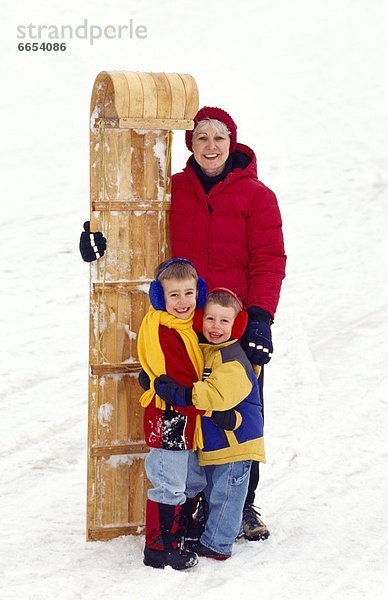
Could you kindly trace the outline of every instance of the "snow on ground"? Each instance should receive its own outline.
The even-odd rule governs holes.
[[[4,1],[0,8],[2,56],[9,59],[2,67],[2,133],[1,296],[0,513],[2,517],[0,593],[5,600],[155,599],[183,596],[187,599],[244,598],[303,600],[381,600],[388,584],[387,464],[388,382],[386,366],[388,329],[387,146],[387,4],[382,0],[309,0],[171,1],[51,2],[40,0],[27,6],[20,0]],[[260,178],[277,193],[282,211],[288,256],[288,273],[274,327],[275,357],[266,370],[266,435],[268,459],[257,500],[273,535],[264,543],[236,543],[234,557],[220,565],[204,559],[191,572],[155,571],[142,565],[143,537],[125,537],[105,543],[85,543],[85,514],[88,310],[88,267],[80,260],[77,247],[81,227],[88,214],[88,114],[90,93],[96,73],[104,69],[191,72],[198,82],[201,104],[219,105],[230,111],[238,123],[240,140],[252,146],[258,154]],[[18,53],[15,26],[29,23],[78,25],[85,19],[99,25],[126,23],[131,18],[148,27],[148,39],[140,40],[69,40],[66,53]],[[181,168],[187,155],[181,134],[175,133],[174,170]]]

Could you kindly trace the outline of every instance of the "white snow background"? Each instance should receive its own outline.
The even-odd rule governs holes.
[[[387,597],[388,570],[388,380],[387,376],[388,288],[387,124],[388,3],[384,0],[240,0],[104,1],[6,0],[1,3],[1,123],[2,207],[0,221],[1,335],[0,474],[1,557],[0,592],[2,600],[193,599],[381,600]],[[102,70],[191,72],[199,86],[200,102],[228,109],[239,125],[239,140],[253,147],[258,155],[259,176],[277,194],[282,212],[289,270],[273,329],[275,356],[266,370],[266,440],[268,460],[256,500],[272,533],[267,542],[235,544],[233,558],[221,564],[205,559],[188,573],[153,570],[142,565],[143,537],[124,537],[105,543],[85,543],[85,529],[88,345],[88,267],[79,257],[78,242],[83,222],[88,218],[89,136],[89,102],[95,76]],[[148,39],[67,40],[66,52],[18,52],[16,26],[30,24],[81,25],[84,19],[95,25],[142,24],[148,28]],[[181,169],[188,155],[181,133],[174,134],[174,171]]]

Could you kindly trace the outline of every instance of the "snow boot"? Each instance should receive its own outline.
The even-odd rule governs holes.
[[[249,504],[244,507],[243,512],[243,534],[244,538],[250,541],[258,541],[267,539],[269,537],[270,533],[267,527],[263,521],[260,517],[260,514],[257,510],[253,505]]]
[[[143,562],[146,566],[150,566],[154,568],[160,568],[164,569],[166,566],[170,566],[176,570],[183,570],[188,569],[198,564],[198,557],[196,553],[186,550],[174,549],[169,551],[165,550],[155,550],[145,546],[144,553],[144,557]]]
[[[192,540],[199,540],[205,529],[207,518],[208,520],[209,509],[207,501],[203,493],[201,493],[194,498],[188,498],[182,508],[182,512],[187,522],[185,534],[185,538]]]
[[[144,553],[144,565],[156,568],[162,568],[169,566],[177,570],[182,570],[190,568],[194,566],[198,563],[198,557],[196,553],[180,548],[179,543],[182,536],[181,509],[181,505],[168,505],[147,500],[146,513],[146,539]]]
[[[199,556],[210,558],[217,560],[225,560],[231,557],[229,555],[223,554],[215,551],[205,546],[199,541],[189,542],[190,550],[194,552]]]

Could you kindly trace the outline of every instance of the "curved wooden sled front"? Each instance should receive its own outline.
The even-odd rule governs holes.
[[[139,401],[141,391],[136,378],[140,368],[136,347],[136,340],[141,321],[149,306],[147,292],[156,265],[169,257],[168,211],[170,204],[170,185],[171,129],[193,129],[193,118],[198,109],[198,93],[196,83],[190,75],[164,73],[102,72],[97,77],[92,91],[90,133],[90,205],[91,231],[101,230],[107,238],[107,252],[103,258],[90,265],[90,349],[87,512],[87,540],[99,540],[143,532],[146,497],[148,486],[144,470],[144,460],[147,450],[143,437],[143,416]]]

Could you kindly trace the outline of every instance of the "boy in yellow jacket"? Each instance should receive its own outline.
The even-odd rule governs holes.
[[[204,447],[199,450],[199,463],[205,467],[207,482],[204,492],[209,505],[209,516],[200,541],[193,544],[192,549],[199,555],[221,560],[229,558],[232,552],[233,543],[240,530],[242,519],[242,513],[247,490],[252,460],[265,462],[262,410],[257,381],[251,365],[238,341],[246,326],[246,314],[238,297],[231,291],[224,288],[215,288],[207,297],[203,318],[203,334],[200,338],[200,346],[204,355],[204,377],[189,387],[178,385],[176,381],[167,376],[158,377],[153,384],[157,394],[169,404],[177,406],[193,406],[213,414],[213,418],[201,416]],[[214,420],[214,410],[221,418]]]

